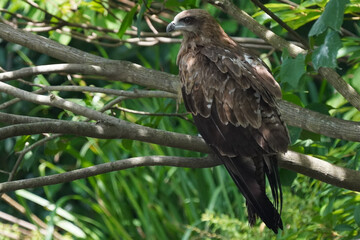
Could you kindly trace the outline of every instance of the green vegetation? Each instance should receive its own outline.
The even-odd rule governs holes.
[[[6,193],[23,207],[25,212],[21,213],[7,201],[1,200],[0,213],[6,213],[39,227],[28,239],[53,239],[58,234],[66,239],[295,239],[360,239],[360,193],[339,188],[284,169],[280,171],[283,184],[284,200],[283,213],[284,231],[276,236],[260,222],[252,229],[247,225],[245,201],[222,166],[209,169],[197,169],[151,166],[117,171],[71,182]],[[2,0],[0,4],[0,21],[104,58],[129,61],[156,70],[177,74],[176,55],[180,44],[153,39],[152,26],[161,34],[175,13],[188,8],[204,8],[216,17],[229,35],[239,37],[254,37],[253,33],[237,24],[229,15],[209,4],[191,0],[145,1],[83,1],[61,0],[57,1],[31,0],[14,1]],[[270,65],[276,79],[280,81],[284,94],[284,99],[306,108],[334,117],[356,122],[360,120],[360,112],[354,107],[325,80],[317,72],[318,67],[334,67],[344,80],[360,92],[360,0],[293,0],[293,5],[272,0],[266,6],[293,29],[297,31],[310,46],[309,54],[291,58],[288,52],[269,51],[268,45],[254,49]],[[26,153],[14,179],[23,179],[54,174],[133,157],[153,155],[199,157],[205,154],[125,139],[100,139],[70,135],[62,135],[34,148]],[[184,106],[172,98],[124,98],[105,113],[144,126],[192,135],[196,135],[197,131],[189,115],[170,116],[175,113],[186,113]],[[291,150],[320,158],[337,165],[357,170],[360,166],[360,143],[331,138],[294,127],[289,127],[292,140]],[[146,89],[142,86],[116,81],[106,81],[103,77],[72,74],[50,73],[7,82],[13,86],[28,91],[40,90],[39,85],[54,86],[94,86],[107,89],[130,90]],[[63,62],[16,44],[0,39],[0,66],[8,72],[30,66],[36,66]],[[28,116],[77,121],[86,121],[85,117],[77,115],[69,111],[24,101],[20,101],[7,107],[0,106],[2,112]],[[19,156],[17,153],[45,138],[48,134],[16,136],[0,141],[0,170],[11,172]],[[55,95],[98,111],[116,98],[116,96],[93,92],[52,91]],[[249,1],[233,1],[238,6],[281,37],[297,41],[278,24]],[[11,239],[10,232],[18,236],[25,227],[20,224],[14,227],[3,217],[0,229],[0,239]],[[10,101],[13,97],[0,90],[0,104]],[[159,116],[134,113],[125,109],[159,114]],[[9,175],[0,171],[0,182],[6,182]],[[45,223],[45,227],[40,225],[32,216],[37,216]],[[1,127],[8,125],[0,122]]]

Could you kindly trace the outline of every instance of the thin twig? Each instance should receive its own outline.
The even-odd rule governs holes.
[[[46,142],[58,137],[56,133],[55,135],[42,139],[38,141],[30,146],[26,148],[20,152],[17,160],[11,172],[10,173],[7,181],[9,182],[12,181],[25,155],[34,148],[45,143]],[[0,196],[1,198],[1,193]]]
[[[158,34],[159,33],[153,25],[150,20],[149,17],[145,16],[144,17],[144,18],[148,26],[154,34]]]
[[[185,120],[189,120],[186,116],[190,114],[188,113],[154,113],[142,111],[139,111],[126,108],[118,106],[114,107],[124,112],[136,114],[140,115],[151,116],[157,116],[162,117],[166,116],[171,117],[179,117]]]
[[[8,101],[1,104],[0,105],[0,109],[4,109],[9,107],[10,106],[15,104],[21,101],[23,99],[17,98],[13,98],[15,99],[12,99]],[[45,92],[46,92],[46,90],[40,89],[37,90],[32,93],[39,94],[41,94]]]

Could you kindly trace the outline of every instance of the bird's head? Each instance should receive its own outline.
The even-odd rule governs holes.
[[[200,9],[189,9],[191,10],[186,10],[181,12],[175,16],[174,20],[167,26],[166,31],[169,32],[176,31],[180,31],[186,34],[186,33],[197,32],[204,27],[201,25],[203,25],[205,19],[212,17],[205,11]]]
[[[185,40],[191,40],[198,41],[198,45],[199,44],[210,41],[214,43],[217,42],[232,41],[223,30],[217,22],[207,11],[200,9],[192,9],[183,11],[176,15],[173,21],[169,23],[166,29],[167,32],[180,31],[184,36]]]

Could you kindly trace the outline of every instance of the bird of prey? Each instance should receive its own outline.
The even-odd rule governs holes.
[[[250,225],[254,225],[257,215],[271,229],[276,233],[283,228],[281,217],[282,197],[281,187],[278,174],[276,152],[286,152],[289,141],[289,137],[287,129],[279,114],[276,99],[281,97],[281,90],[278,84],[263,61],[235,42],[224,31],[214,18],[206,10],[196,9],[190,9],[177,14],[174,19],[167,27],[166,32],[179,31],[183,34],[183,38],[177,59],[184,103],[187,109],[192,115],[199,132],[209,146],[221,160],[235,183],[245,198],[248,211],[248,218]],[[268,199],[265,189],[265,175],[271,187],[274,204]]]

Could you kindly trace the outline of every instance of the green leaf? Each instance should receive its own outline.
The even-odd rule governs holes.
[[[199,6],[199,5],[198,1],[190,0],[181,0],[183,1],[175,0],[166,0],[168,1],[164,1],[165,7],[168,8],[177,8],[182,7],[186,9],[191,8],[198,8]]]
[[[295,94],[290,92],[286,92],[285,94],[284,92],[282,99],[295,104],[301,107],[304,107],[304,105],[299,97]]]
[[[151,3],[151,0],[148,4],[147,2],[148,1],[144,2],[141,6],[139,13],[137,15],[136,25],[137,29],[137,37],[140,38],[141,28],[141,21],[145,12],[145,11],[147,7],[146,5]]]
[[[279,172],[280,180],[282,186],[291,186],[293,182],[297,176],[297,173],[286,169],[280,168]]]
[[[354,230],[352,226],[345,224],[340,224],[336,226],[335,226],[334,230],[338,232],[343,232],[352,231]]]
[[[355,207],[354,214],[354,218],[356,223],[360,228],[360,205],[359,205]]]
[[[295,143],[299,138],[301,134],[302,130],[301,128],[291,126],[287,126],[288,128],[291,141],[291,144],[295,144]]]
[[[313,65],[316,70],[321,67],[327,67],[334,68],[337,66],[336,59],[338,51],[342,46],[342,43],[338,33],[334,31],[329,31],[326,36],[323,44],[314,50],[312,57],[312,59]]]
[[[306,106],[306,109],[313,110],[313,111],[321,113],[325,115],[329,115],[329,111],[333,108],[332,107],[326,104],[320,103],[311,103]]]
[[[353,76],[353,77],[351,81],[353,87],[359,92],[360,92],[360,68],[357,68],[354,73]]]
[[[285,58],[281,66],[280,73],[280,77],[282,82],[286,82],[290,84],[293,88],[297,88],[299,83],[299,81],[302,76],[305,72],[305,55],[301,54],[299,54],[295,59],[291,58]]]
[[[52,35],[51,33],[50,38],[64,45],[68,45],[70,42],[72,38],[71,37],[71,36],[65,34],[61,34],[55,31],[52,31]]]
[[[230,34],[234,34],[237,30],[238,29],[238,25],[236,21],[232,20],[223,20],[225,21],[221,21],[221,25],[223,29],[224,29],[226,33]]]
[[[333,211],[334,199],[331,199],[327,205],[323,205],[323,206],[320,211],[320,216],[325,217],[329,215]]]
[[[314,24],[311,29],[309,33],[309,36],[319,35],[327,30],[327,28],[330,28],[335,31],[339,31],[343,21],[345,6],[348,2],[348,0],[329,0],[331,1],[327,4],[323,13],[320,17]]]
[[[131,151],[133,146],[133,140],[125,139],[122,140],[122,145],[126,150]]]
[[[132,24],[133,18],[136,12],[138,5],[136,4],[126,15],[123,20],[119,30],[118,33],[119,38],[122,38],[127,28]]]

